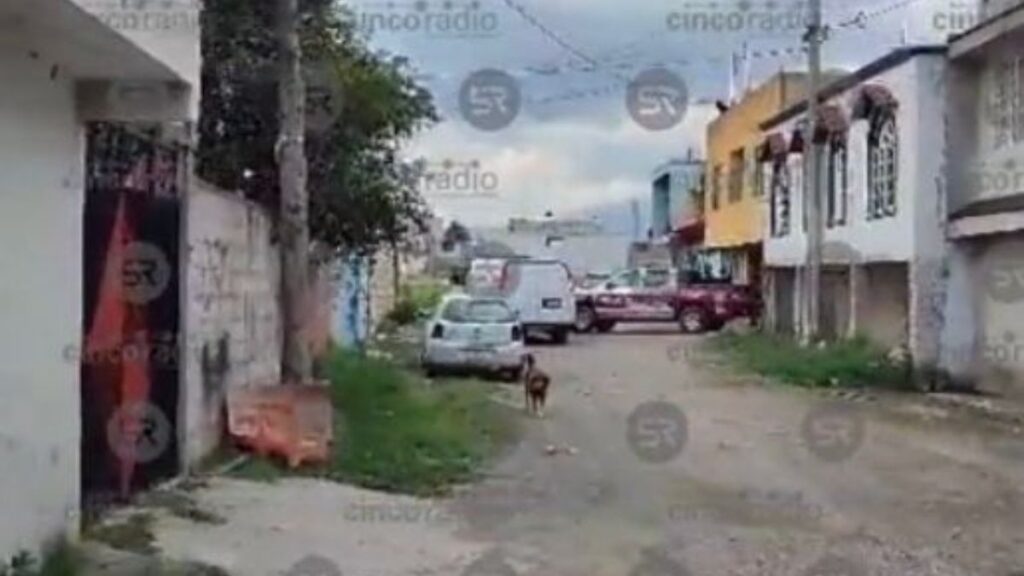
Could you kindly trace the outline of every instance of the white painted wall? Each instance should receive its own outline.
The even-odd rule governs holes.
[[[944,102],[941,92],[935,89],[923,69],[941,65],[942,56],[928,55],[917,57],[865,81],[887,86],[901,103],[896,118],[900,142],[899,159],[900,167],[897,200],[898,211],[895,217],[872,220],[866,218],[867,194],[867,120],[856,121],[851,125],[848,141],[849,150],[848,177],[850,185],[847,225],[825,229],[825,243],[849,245],[857,250],[862,262],[907,262],[922,252],[934,254],[940,229],[939,214],[935,213],[935,181],[941,174],[941,153],[944,136],[941,112]],[[803,228],[803,197],[800,177],[793,179],[791,229],[789,235],[779,238],[772,237],[769,230],[765,230],[765,261],[768,266],[797,266],[806,260],[806,234]],[[841,106],[848,117],[856,87],[830,99],[828,103]],[[771,129],[790,136],[798,121],[799,116]],[[789,158],[794,170],[798,172],[802,157]],[[770,195],[766,194],[764,210],[769,210]]]
[[[80,375],[76,358],[65,359],[64,348],[78,345],[82,316],[82,222],[83,190],[81,179],[84,148],[81,126],[76,122],[73,85],[65,78],[50,79],[49,64],[27,58],[21,50],[0,47],[0,53],[0,143],[0,319],[0,478],[0,559],[7,559],[19,549],[36,550],[40,543],[66,530],[79,506]]]
[[[237,196],[222,192],[198,180],[193,180],[187,203],[187,243],[184,329],[188,335],[188,352],[185,363],[181,420],[186,426],[179,434],[186,466],[195,463],[217,446],[222,431],[222,411],[225,391],[229,388],[278,384],[280,380],[282,325],[279,306],[280,290],[280,254],[278,246],[272,242],[272,222],[263,209]],[[227,356],[218,358],[223,346]]]
[[[947,314],[941,341],[941,366],[953,379],[978,386],[983,390],[1024,401],[1024,341],[1019,328],[1024,325],[1024,301],[992,293],[994,272],[1014,272],[1024,250],[1024,221],[1021,211],[1006,210],[952,221],[950,226],[951,254],[946,308]],[[947,121],[950,135],[945,152],[950,169],[948,210],[955,212],[979,201],[1024,195],[1024,143],[996,147],[994,118],[988,111],[994,92],[993,73],[998,62],[1020,56],[1020,40],[1024,35],[1024,28],[1006,30],[994,29],[1000,33],[993,41],[960,56],[951,62],[949,81]],[[1022,0],[990,0],[985,11],[990,16],[1020,4]]]
[[[197,120],[199,111],[201,59],[199,17],[201,0],[163,0],[140,3],[117,0],[71,0],[147,52],[175,71],[191,87],[188,118]]]

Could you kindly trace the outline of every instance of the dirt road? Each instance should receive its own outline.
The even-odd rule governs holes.
[[[550,407],[544,420],[528,420],[524,439],[495,467],[489,480],[449,501],[431,502],[385,496],[325,484],[294,480],[267,487],[218,482],[199,498],[230,521],[224,526],[191,526],[178,519],[159,522],[159,543],[169,555],[199,557],[243,574],[331,574],[296,569],[296,562],[328,561],[342,574],[611,576],[702,575],[1012,575],[1024,570],[1024,450],[1021,436],[911,397],[871,394],[842,398],[779,386],[766,386],[703,361],[699,339],[653,327],[575,338],[568,347],[541,347],[536,351],[541,365],[555,378]],[[501,400],[521,405],[517,389],[502,389]]]

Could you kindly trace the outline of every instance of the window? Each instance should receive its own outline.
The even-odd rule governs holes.
[[[848,182],[847,165],[848,159],[847,144],[844,138],[833,138],[828,144],[827,189],[827,226],[832,227],[846,225],[848,196]]]
[[[720,204],[720,198],[722,174],[722,165],[716,165],[713,170],[711,177],[711,209],[714,211],[718,211]]]
[[[616,288],[634,288],[639,286],[640,282],[640,270],[632,269],[619,272],[612,277],[609,283]]]
[[[771,231],[773,236],[780,237],[788,235],[790,229],[791,207],[791,187],[790,170],[784,159],[776,159],[772,166],[770,207],[771,205]]]
[[[750,170],[752,173],[752,192],[755,197],[762,197],[765,195],[766,177],[767,164],[761,163],[755,160],[750,163]],[[754,157],[752,154],[751,156],[752,160]]]
[[[729,203],[734,203],[739,202],[742,198],[744,179],[745,164],[744,159],[744,151],[742,148],[734,151],[730,154],[729,165],[728,197]]]
[[[655,269],[654,268],[645,270],[642,282],[643,287],[648,288],[659,288],[668,287],[672,278],[672,273],[667,269]]]
[[[996,150],[1024,142],[1024,57],[1003,60],[996,66],[993,90],[989,112],[994,130],[994,146]]]
[[[515,320],[514,314],[506,304],[499,300],[483,300],[458,298],[450,301],[442,312],[442,318],[447,321],[455,323],[506,323]]]
[[[868,220],[894,216],[897,210],[896,201],[898,174],[898,139],[895,118],[891,111],[883,111],[876,114],[870,121],[868,137],[868,167],[867,214]]]

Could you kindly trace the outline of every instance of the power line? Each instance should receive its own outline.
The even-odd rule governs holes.
[[[921,0],[898,0],[891,5],[870,11],[860,11],[853,17],[837,23],[833,26],[839,29],[844,30],[856,27],[862,29],[866,29],[868,21],[896,11],[918,2]]]
[[[515,0],[503,0],[504,4],[517,13],[528,23],[539,31],[546,37],[571,55],[584,62],[596,70],[603,70],[618,80],[628,84],[630,79],[625,78],[615,71],[607,71],[600,62],[586,53],[564,38],[542,22],[539,18],[530,13],[524,6]]]

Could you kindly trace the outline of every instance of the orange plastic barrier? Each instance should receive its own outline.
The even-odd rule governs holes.
[[[307,385],[303,386],[279,386],[230,390],[227,396],[228,418],[228,431],[235,444],[249,449],[261,456],[278,456],[285,460],[290,468],[295,468],[304,463],[320,463],[328,461],[333,435],[333,413],[327,385]]]

